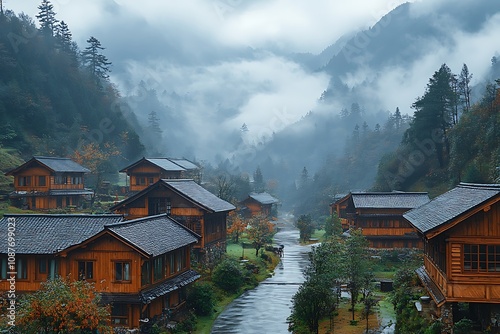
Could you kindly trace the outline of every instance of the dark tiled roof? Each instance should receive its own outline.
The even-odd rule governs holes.
[[[35,156],[34,159],[39,162],[45,165],[51,169],[55,172],[79,172],[86,173],[90,172],[90,170],[80,165],[72,160],[68,158],[52,157],[45,157]]]
[[[69,189],[67,190],[50,190],[49,192],[33,191],[14,191],[9,194],[9,197],[14,198],[32,196],[38,197],[43,196],[69,196],[67,195],[73,196],[92,195],[93,191],[89,189]]]
[[[199,166],[186,159],[171,159],[173,158],[169,159],[169,160],[182,167],[187,170],[192,170],[199,169]]]
[[[110,207],[110,211],[114,211],[143,196],[145,196],[151,191],[160,187],[166,187],[172,190],[180,196],[200,207],[208,211],[217,212],[221,212],[230,211],[236,209],[233,205],[219,198],[192,180],[190,179],[162,179],[128,198]]]
[[[101,304],[105,305],[113,303],[127,303],[138,304],[142,303],[141,299],[139,294],[116,293],[101,293]]]
[[[462,183],[453,189],[435,198],[428,203],[422,206],[406,212],[403,216],[406,219],[421,232],[427,232],[458,217],[464,213],[478,206],[482,203],[496,196],[500,193],[500,185],[483,185]]]
[[[8,218],[15,218],[15,248],[17,253],[22,254],[52,254],[64,249],[78,244],[93,236],[103,230],[105,225],[115,223],[122,221],[123,217],[120,215],[57,215],[36,214],[30,215],[21,214],[17,215],[11,214],[6,214],[0,221],[0,253],[7,253],[7,236]]]
[[[157,256],[171,251],[197,242],[200,237],[179,223],[170,218],[165,214],[161,215],[146,217],[106,226],[106,228],[151,256]]]
[[[373,208],[388,209],[392,208],[397,209],[410,209],[418,207],[430,201],[427,193],[407,192],[385,192],[387,193],[379,192],[367,192],[365,193],[353,193],[351,194],[354,205],[357,208]]]
[[[145,160],[150,162],[156,165],[166,171],[185,171],[186,169],[174,162],[167,158],[146,158]]]
[[[150,288],[147,288],[141,291],[140,296],[141,299],[145,304],[157,298],[165,295],[171,292],[187,285],[195,281],[201,277],[195,270],[189,270],[173,278]]]
[[[94,192],[92,190],[88,189],[68,189],[66,190],[50,190],[49,194],[52,196],[73,195],[92,195]]]
[[[204,188],[192,180],[180,179],[165,179],[160,180],[169,187],[174,190],[188,199],[209,210],[215,212],[221,212],[234,210],[235,208],[233,205],[221,199]]]
[[[269,194],[265,192],[261,193],[253,193],[249,194],[249,197],[253,199],[262,204],[275,204],[279,202],[280,201]]]
[[[422,266],[416,270],[417,275],[422,283],[426,289],[438,306],[446,300],[444,299],[446,299],[444,295],[438,287],[432,280],[427,273],[424,267]]]
[[[44,165],[52,171],[56,173],[89,173],[90,170],[80,165],[72,160],[68,158],[58,157],[49,157],[35,156],[25,163],[18,167],[6,173],[6,175],[12,175],[16,172],[33,163],[37,162]]]

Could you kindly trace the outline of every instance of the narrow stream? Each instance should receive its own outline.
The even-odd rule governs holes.
[[[292,217],[285,215],[279,219],[278,224],[280,231],[274,236],[274,243],[284,245],[284,256],[276,268],[274,276],[262,282],[254,289],[246,292],[232,302],[219,316],[214,323],[211,333],[216,334],[243,333],[271,333],[275,334],[288,333],[287,319],[291,313],[291,299],[305,279],[302,272],[308,263],[308,254],[310,246],[299,246],[299,232],[293,225]]]

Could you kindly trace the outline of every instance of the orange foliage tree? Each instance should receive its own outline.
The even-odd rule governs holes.
[[[242,219],[240,215],[239,216],[235,211],[229,213],[228,219],[228,223],[227,234],[232,238],[235,243],[239,243],[239,238],[241,235],[246,229],[248,224]]]
[[[108,324],[110,314],[108,307],[100,305],[100,294],[95,290],[94,285],[85,281],[70,281],[69,279],[57,278],[41,283],[41,289],[34,293],[25,295],[19,302],[16,318],[16,331],[23,334],[48,333],[71,333],[78,334],[99,332],[98,333],[110,334],[114,332]]]
[[[272,243],[272,238],[274,234],[274,225],[268,220],[266,216],[262,215],[258,215],[251,218],[249,224],[250,226],[247,231],[248,236],[252,243],[256,251],[256,256],[258,256],[259,250],[267,244]]]
[[[77,151],[76,149],[71,159],[89,169],[94,177],[93,187],[94,195],[92,196],[91,205],[93,205],[96,196],[100,189],[107,163],[111,157],[120,155],[120,151],[112,144],[108,143],[104,143],[101,148],[97,142],[90,142],[87,144],[81,145]]]

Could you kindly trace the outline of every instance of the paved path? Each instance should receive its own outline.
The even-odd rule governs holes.
[[[291,299],[304,280],[302,272],[308,263],[308,254],[310,246],[299,246],[299,232],[293,225],[293,217],[285,215],[277,221],[280,230],[274,237],[275,244],[284,245],[284,256],[276,268],[274,276],[262,282],[254,289],[246,292],[230,304],[219,316],[214,323],[211,334],[249,333],[271,333],[275,334],[288,333],[288,325],[286,321],[291,313]]]

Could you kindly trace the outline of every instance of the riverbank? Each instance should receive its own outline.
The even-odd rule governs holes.
[[[280,260],[279,256],[271,252],[263,250],[269,260],[265,260],[255,255],[255,250],[250,248],[243,248],[241,244],[228,243],[226,255],[230,258],[241,262],[242,265],[254,265],[258,270],[253,275],[255,284],[248,284],[243,287],[238,294],[228,294],[221,291],[217,292],[217,302],[214,308],[214,313],[209,316],[198,316],[196,328],[192,333],[195,334],[210,334],[214,323],[217,318],[230,303],[247,291],[254,288],[263,281],[273,275],[274,270],[278,264]]]

